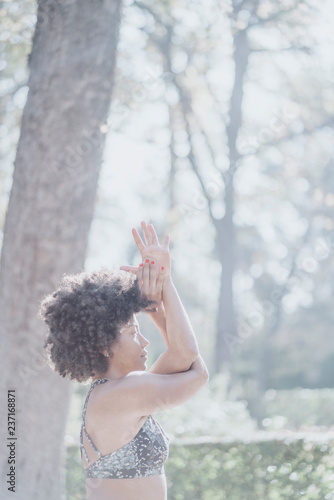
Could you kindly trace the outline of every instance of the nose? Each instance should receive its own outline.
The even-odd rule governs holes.
[[[148,346],[149,344],[150,346],[150,342],[141,334],[140,334],[142,339],[144,340],[144,347]]]

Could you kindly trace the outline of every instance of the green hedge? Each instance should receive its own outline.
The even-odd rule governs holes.
[[[316,434],[305,436],[263,433],[253,436],[250,442],[200,439],[196,441],[176,440],[171,442],[169,457],[165,465],[168,489],[168,500],[291,500],[303,498],[309,500],[334,500],[334,434]],[[85,487],[85,478],[81,467],[79,447],[71,445],[67,447],[67,500],[86,500]]]
[[[66,476],[66,480],[67,500],[86,500],[85,477],[81,462],[80,450],[79,446],[75,445],[67,445],[67,451]]]
[[[266,391],[263,400],[266,416],[273,420],[279,417],[283,419],[285,428],[296,429],[305,426],[324,426],[333,427],[334,403],[334,389],[312,389],[296,388],[294,389],[277,391],[272,389]]]

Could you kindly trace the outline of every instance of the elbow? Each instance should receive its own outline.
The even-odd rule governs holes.
[[[209,373],[206,367],[205,368],[203,371],[203,373],[201,379],[202,381],[203,379],[203,385],[206,385],[208,382],[210,378],[209,375]]]
[[[188,362],[189,360],[190,364],[194,362],[197,359],[200,354],[198,350],[188,350],[184,355]]]
[[[182,350],[184,351],[179,350],[175,350],[169,347],[169,351],[174,353],[174,355],[175,359],[179,359],[183,364],[191,366],[192,364],[198,357],[200,355],[198,351],[194,350]]]

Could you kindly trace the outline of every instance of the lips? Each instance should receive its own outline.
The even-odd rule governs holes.
[[[146,352],[140,357],[148,357],[148,353]]]

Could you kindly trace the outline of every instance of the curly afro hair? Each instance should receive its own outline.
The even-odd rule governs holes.
[[[138,285],[138,279],[135,275],[114,268],[110,269],[104,268],[99,271],[89,273],[85,272],[63,276],[58,289],[53,293],[48,295],[41,301],[38,313],[39,317],[44,320],[48,327],[48,333],[44,345],[47,355],[47,360],[52,369],[60,375],[79,382],[84,382],[97,373],[105,373],[108,368],[108,362],[102,351],[111,347],[115,343],[119,341],[120,331],[123,325],[131,319],[134,313],[144,310],[156,302],[143,297]]]

